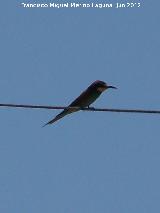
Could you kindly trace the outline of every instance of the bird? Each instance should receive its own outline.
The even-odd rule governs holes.
[[[99,80],[96,80],[83,92],[67,107],[77,107],[74,109],[70,108],[66,108],[51,120],[44,125],[43,127],[47,126],[45,125],[50,125],[59,120],[65,116],[67,115],[75,112],[81,110],[81,109],[87,107],[88,109],[90,105],[106,90],[110,88],[114,89],[118,89],[117,88],[113,86],[109,86],[108,84],[103,81]]]

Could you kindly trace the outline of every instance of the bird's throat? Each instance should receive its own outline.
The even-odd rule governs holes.
[[[97,91],[102,93],[103,92],[107,89],[103,87],[99,87],[98,89],[97,87]]]

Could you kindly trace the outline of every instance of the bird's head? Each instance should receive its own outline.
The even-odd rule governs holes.
[[[110,85],[110,86],[105,83],[105,82],[98,80],[94,82],[91,84],[91,86],[92,88],[97,90],[98,92],[102,92],[106,90],[107,89],[111,88],[114,89],[118,89],[115,87]]]

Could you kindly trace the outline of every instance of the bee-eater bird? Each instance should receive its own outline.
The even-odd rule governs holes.
[[[105,90],[110,88],[117,89],[116,87],[107,85],[105,82],[98,80],[94,81],[89,87],[76,98],[68,107],[77,107],[77,109],[67,108],[65,109],[60,113],[53,119],[44,125],[43,127],[47,125],[52,124],[65,116],[71,113],[81,110],[81,108],[88,107],[101,95],[101,93],[105,91]]]

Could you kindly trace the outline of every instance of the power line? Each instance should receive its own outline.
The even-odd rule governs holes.
[[[136,109],[119,109],[103,108],[96,108],[91,107],[87,108],[81,108],[81,110],[87,111],[91,111],[108,112],[115,112],[132,113],[137,113],[160,114],[160,110],[152,110]],[[61,109],[69,109],[67,108],[78,109],[76,108],[80,109],[77,107],[71,107],[57,106],[53,106],[37,105],[15,104],[7,104],[1,103],[0,106],[1,107],[19,108],[38,109],[48,109],[52,110]]]

